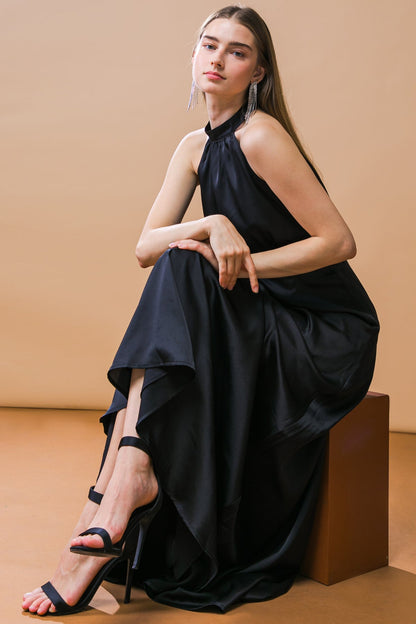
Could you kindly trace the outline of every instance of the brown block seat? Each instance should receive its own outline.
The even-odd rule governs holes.
[[[389,396],[382,394],[370,392],[358,406],[330,430],[322,486],[314,523],[308,548],[301,570],[302,574],[320,582],[329,585],[383,566],[388,564],[388,472]]]

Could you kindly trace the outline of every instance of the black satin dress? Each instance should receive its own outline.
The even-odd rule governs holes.
[[[132,367],[146,370],[136,431],[148,442],[164,493],[164,506],[147,538],[142,566],[135,580],[154,600],[185,609],[225,611],[238,604],[275,598],[289,589],[298,571],[307,543],[317,497],[328,430],[364,398],[372,377],[379,328],[375,309],[347,261],[298,276],[260,280],[260,294],[252,294],[248,280],[240,279],[232,292],[220,288],[217,273],[200,254],[175,248],[164,253],[155,265],[108,375],[116,390],[112,406],[101,420],[110,434],[115,414],[126,405]],[[309,237],[266,183],[252,171],[234,134],[243,121],[241,111],[217,128],[206,127],[208,138],[199,168],[204,215],[225,214],[249,244],[252,253],[279,247]]]

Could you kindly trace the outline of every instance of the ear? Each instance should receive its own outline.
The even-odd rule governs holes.
[[[265,75],[265,70],[262,66],[258,66],[255,71],[252,77],[252,81],[259,83],[262,81]]]

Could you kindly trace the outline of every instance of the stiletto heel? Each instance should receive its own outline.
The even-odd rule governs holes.
[[[130,602],[130,595],[133,576],[133,571],[138,569],[140,562],[143,548],[147,532],[150,522],[143,522],[139,528],[139,533],[136,547],[133,560],[130,556],[127,561],[128,569],[127,567],[126,588],[124,602],[126,603]]]
[[[133,577],[133,571],[130,558],[129,560],[128,558],[127,563],[126,588],[125,591],[124,603],[127,604],[130,602],[131,590],[132,583]]]

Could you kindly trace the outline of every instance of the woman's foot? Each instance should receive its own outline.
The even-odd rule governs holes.
[[[133,511],[137,508],[151,503],[156,497],[158,493],[158,484],[153,469],[150,457],[142,450],[129,446],[124,446],[119,449],[115,467],[101,504],[90,526],[101,527],[109,533],[113,544],[117,543],[123,536],[129,519]],[[75,537],[71,542],[71,546],[84,546],[90,548],[103,548],[103,539],[98,535],[88,535]],[[87,558],[79,554],[83,558]]]
[[[99,570],[105,563],[108,559],[99,559],[88,557],[81,557],[70,552],[68,544],[63,551],[56,570],[51,580],[51,582],[67,603],[72,606],[77,603],[87,587]],[[55,612],[56,610],[50,599],[46,595],[40,587],[32,591],[24,594],[22,605],[23,609],[42,616],[48,612]],[[97,511],[97,505],[88,501],[85,506],[78,523],[74,530],[73,537],[89,526]]]
[[[131,514],[135,508],[152,502],[158,494],[158,486],[149,456],[142,451],[131,447],[122,447],[119,451],[114,470],[99,508],[94,504],[88,501],[73,534],[75,536],[90,526],[100,526],[107,529],[114,544],[122,537]],[[94,577],[109,559],[78,555],[70,552],[69,545],[81,545],[98,549],[103,546],[102,539],[96,535],[88,535],[81,537],[73,537],[62,553],[57,570],[50,581],[68,605],[72,606],[76,604]],[[26,610],[40,615],[57,611],[51,601],[39,587],[24,595],[22,606]]]

